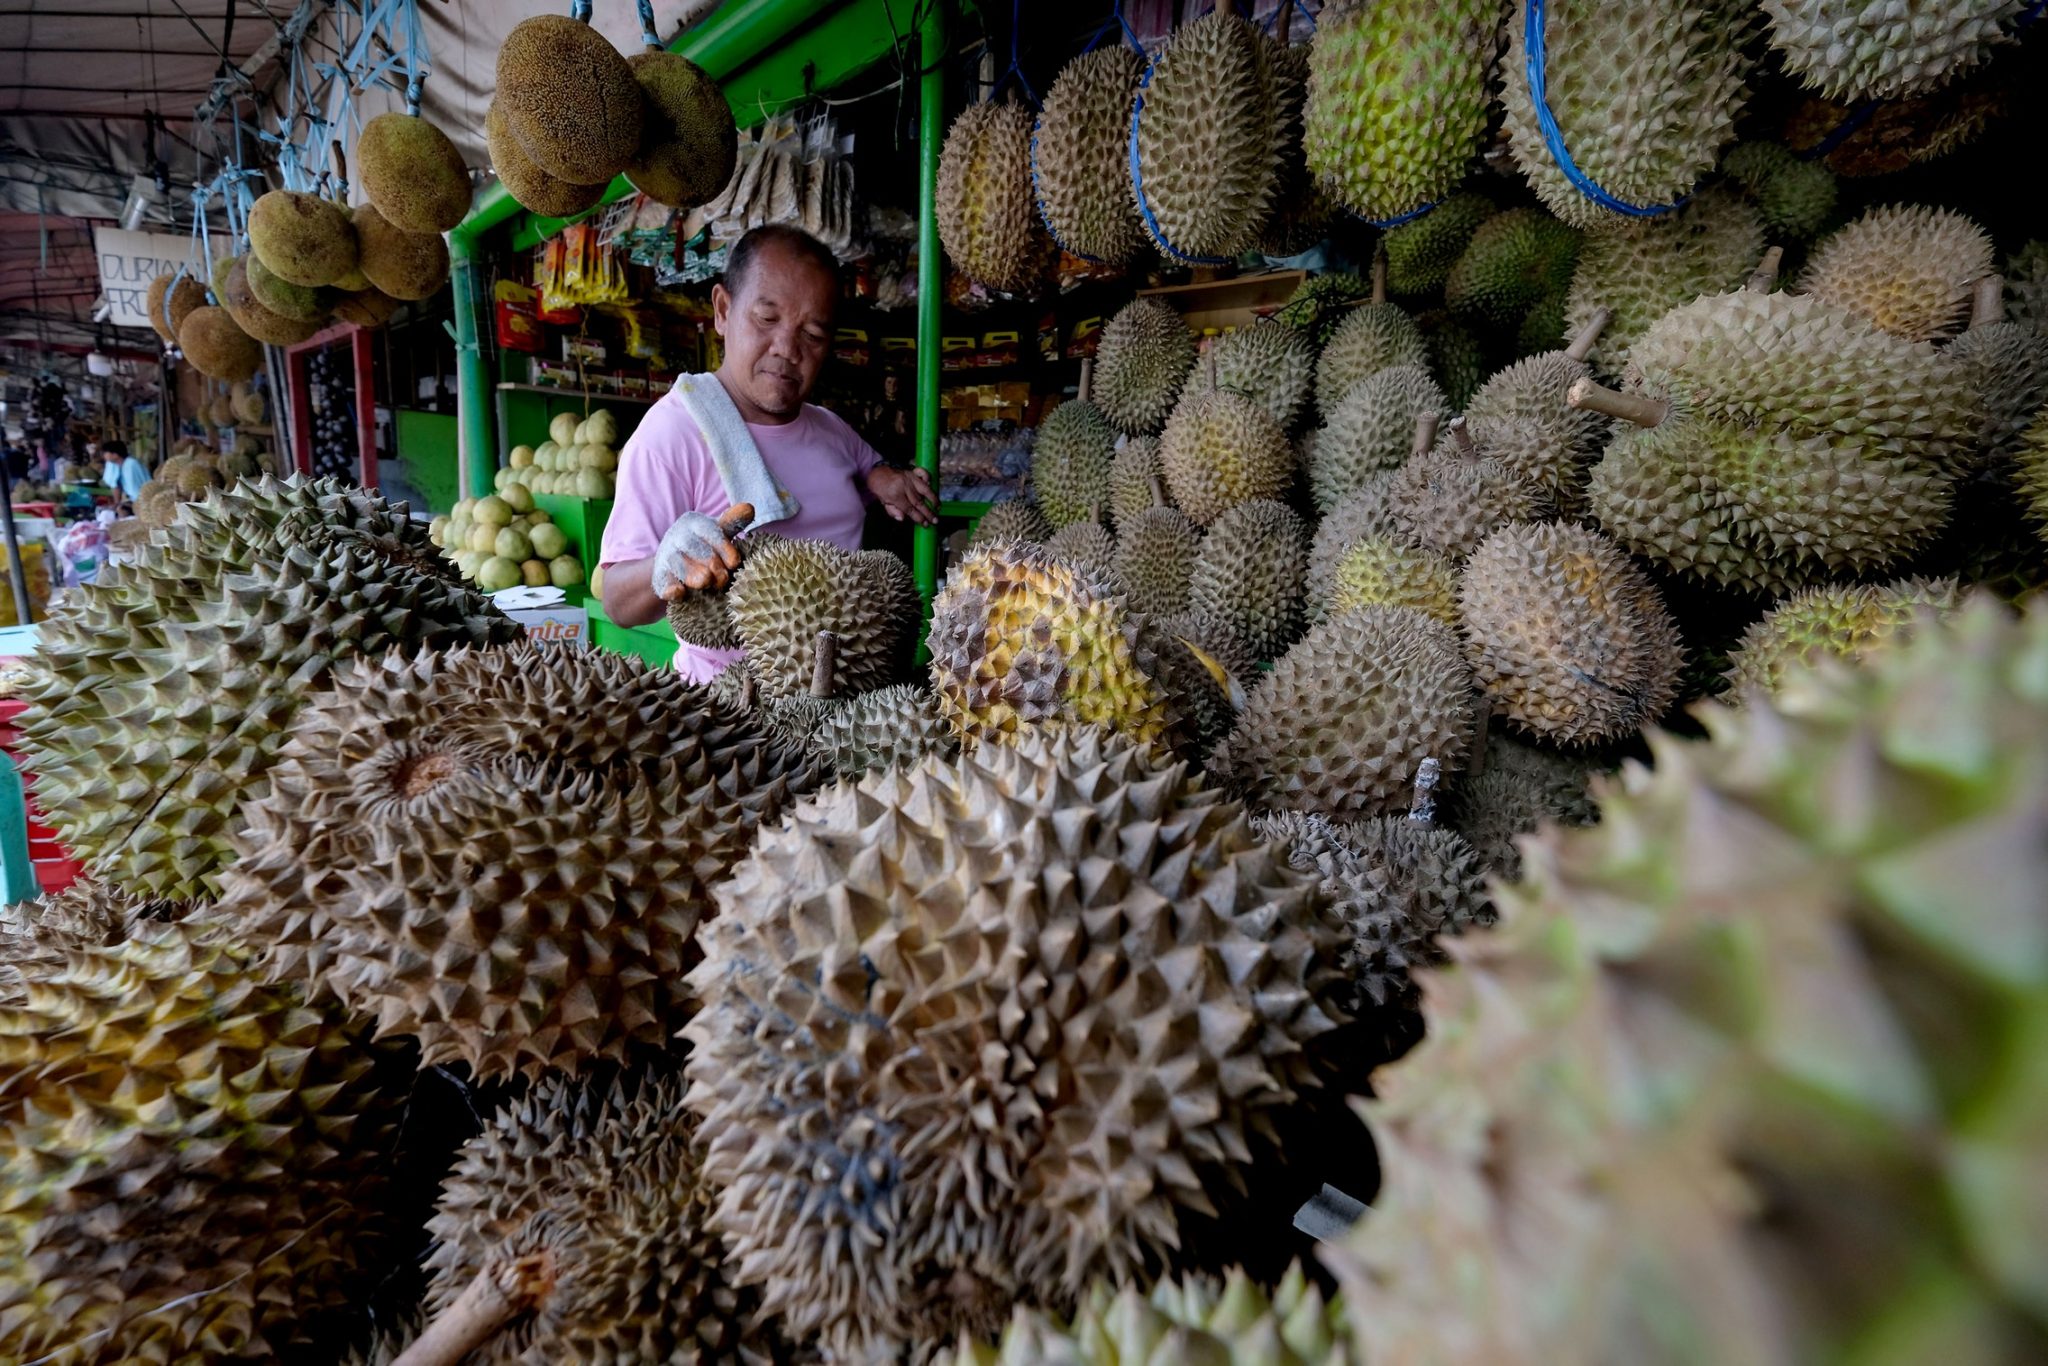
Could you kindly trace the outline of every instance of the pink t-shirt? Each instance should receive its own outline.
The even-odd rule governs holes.
[[[600,562],[602,566],[651,557],[674,520],[688,510],[716,518],[731,506],[703,436],[678,395],[672,392],[656,403],[623,448],[617,473],[615,506],[604,530]],[[771,524],[772,531],[787,538],[825,540],[851,552],[861,549],[867,498],[864,477],[881,459],[839,416],[807,403],[796,420],[778,425],[748,424],[748,429],[773,477],[802,507],[795,517]],[[743,652],[707,649],[681,643],[674,664],[691,682],[708,682]]]

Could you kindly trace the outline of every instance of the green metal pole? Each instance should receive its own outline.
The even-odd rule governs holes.
[[[498,462],[491,388],[478,335],[479,289],[475,258],[477,245],[473,236],[458,230],[449,234],[458,395],[459,483],[468,496],[482,498],[492,494]]]
[[[932,0],[919,32],[920,92],[919,272],[915,462],[926,471],[936,496],[939,479],[940,394],[943,261],[935,212],[940,153],[945,131],[944,88],[945,0]],[[939,547],[936,527],[917,527],[913,539],[914,576],[923,600],[927,623],[938,585]]]

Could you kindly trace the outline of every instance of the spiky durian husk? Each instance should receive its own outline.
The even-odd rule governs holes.
[[[1284,258],[1308,251],[1326,238],[1340,211],[1307,166],[1303,137],[1311,48],[1309,43],[1281,44],[1275,35],[1267,36],[1268,65],[1274,85],[1274,139],[1277,173],[1272,209],[1257,248],[1265,255]]]
[[[1451,409],[1462,411],[1484,385],[1491,367],[1484,342],[1475,331],[1442,309],[1418,319],[1429,353],[1429,368],[1443,390]]]
[[[463,1062],[478,1076],[537,1071],[664,1046],[685,1008],[680,977],[713,880],[735,861],[755,827],[816,778],[816,766],[674,674],[606,653],[556,652],[525,644],[498,651],[454,651],[361,664],[336,678],[332,693],[300,715],[291,746],[273,771],[269,797],[250,810],[242,850],[211,916],[229,938],[261,948],[276,979],[323,984],[386,1034],[418,1036],[426,1062]]]
[[[1566,344],[1564,335],[1565,317],[1568,301],[1568,288],[1558,288],[1545,293],[1528,311],[1517,329],[1514,353],[1517,358],[1525,358],[1561,348]]]
[[[873,770],[906,766],[929,754],[949,757],[958,750],[957,740],[938,710],[937,700],[928,687],[916,684],[897,684],[840,701],[822,717],[812,741],[812,750],[828,761],[842,779],[856,779]]]
[[[2026,514],[2043,540],[2048,540],[2048,408],[2044,408],[2021,436],[2014,456],[2016,487]]]
[[[1236,722],[1237,705],[1255,678],[1259,658],[1248,650],[1229,623],[1206,613],[1190,612],[1146,621],[1142,627],[1143,637],[1157,662],[1159,675],[1181,719],[1188,742],[1181,747],[1186,756],[1201,760]]]
[[[1786,599],[1745,630],[1740,646],[1732,653],[1726,677],[1738,696],[1754,687],[1775,692],[1790,674],[1825,658],[1859,661],[1875,650],[1891,648],[1908,638],[1918,622],[1952,611],[1960,602],[1960,588],[1954,579],[1908,579],[1885,585],[1833,585],[1805,590]]]
[[[772,1361],[772,1331],[754,1320],[759,1297],[736,1287],[718,1238],[709,1225],[712,1202],[679,1077],[659,1073],[595,1074],[576,1079],[553,1073],[494,1115],[458,1154],[427,1229],[436,1241],[427,1257],[429,1313],[443,1313],[485,1267],[540,1253],[552,1258],[552,1286],[538,1308],[491,1336],[463,1360],[482,1366],[531,1366],[554,1361]]]
[[[1412,781],[1424,759],[1436,758],[1447,777],[1460,769],[1471,732],[1470,679],[1452,629],[1421,612],[1403,608],[1368,608],[1334,616],[1310,630],[1253,688],[1235,729],[1214,754],[1210,768],[1260,808],[1317,812],[1343,820],[1407,809]]]
[[[1309,473],[1309,483],[1317,509],[1328,514],[1345,498],[1364,487],[1375,474],[1396,469],[1413,454],[1418,415],[1425,412],[1447,413],[1449,400],[1421,366],[1405,365],[1382,370],[1355,386],[1329,413],[1318,436]]]
[[[1118,566],[1119,540],[1098,522],[1090,520],[1069,524],[1044,542],[1045,548],[1053,557],[1094,578],[1120,593],[1125,591],[1125,583]]]
[[[1301,631],[1309,530],[1303,519],[1288,506],[1268,499],[1237,504],[1218,519],[1202,542],[1193,568],[1190,603],[1194,611],[1224,624],[1255,660],[1276,658],[1292,644]]]
[[[1745,190],[1760,213],[1767,233],[1779,243],[1804,243],[1813,240],[1833,212],[1839,190],[1834,174],[1821,162],[1803,160],[1778,142],[1753,141],[1736,144],[1723,158],[1722,171]]]
[[[1252,834],[1240,810],[1176,765],[1154,766],[1137,747],[1076,730],[844,784],[799,807],[726,882],[690,985],[705,1003],[689,1026],[688,1106],[700,1117],[705,1169],[718,1189],[713,1218],[737,1280],[761,1287],[765,1309],[836,1354],[883,1356],[922,1342],[995,1333],[1014,1306],[1072,1297],[1097,1273],[1127,1277],[1174,1254],[1181,1211],[1211,1212],[1241,1178],[1233,1164],[1268,1153],[1273,1117],[1322,1084],[1343,930],[1308,880]],[[1150,837],[1133,840],[1132,812],[1144,813]],[[870,851],[849,863],[837,852],[852,840]],[[1031,948],[1059,942],[1056,961]]]
[[[967,107],[953,122],[941,153],[934,211],[945,253],[962,272],[991,289],[1006,293],[1028,293],[1043,280],[1052,262],[1053,248],[1038,213],[1031,177],[1032,110],[1024,103],[992,102]]]
[[[1733,136],[1748,65],[1742,49],[1750,35],[1749,6],[1734,0],[1701,0],[1673,5],[1610,3],[1606,0],[1553,0],[1544,7],[1544,50],[1547,103],[1576,167],[1616,200],[1642,206],[1671,204],[1691,193]],[[1507,27],[1510,40],[1503,91],[1509,151],[1541,201],[1562,220],[1581,229],[1603,229],[1630,221],[1582,193],[1557,166],[1540,128],[1527,75],[1526,22],[1529,0],[1521,0]]]
[[[1972,327],[1947,346],[1943,354],[1952,362],[1967,369],[1973,381],[1980,418],[1976,444],[1979,460],[2001,465],[2014,453],[2026,427],[2048,399],[2048,334],[2029,324],[1997,322]]]
[[[1546,297],[1569,289],[1583,235],[1539,207],[1517,207],[1492,216],[1479,225],[1445,281],[1445,300],[1455,314],[1499,327],[1518,327],[1527,312]]]
[[[1144,225],[1162,251],[1182,259],[1233,257],[1256,245],[1273,207],[1280,180],[1272,54],[1260,30],[1229,11],[1214,11],[1175,30],[1152,62],[1131,121],[1129,166]]]
[[[728,608],[755,675],[768,699],[782,699],[805,694],[812,688],[817,635],[830,630],[838,640],[831,696],[848,695],[888,684],[897,677],[922,607],[909,568],[891,553],[879,551],[851,554],[825,541],[786,541],[753,552],[727,593]]]
[[[1493,458],[1465,450],[1447,438],[1431,451],[1410,459],[1395,471],[1387,494],[1397,526],[1412,542],[1460,561],[1471,553],[1488,533],[1510,524],[1536,521],[1551,514],[1552,505],[1542,488]]]
[[[1393,607],[1414,608],[1454,628],[1458,622],[1458,567],[1449,557],[1396,536],[1378,535],[1356,540],[1337,562],[1327,608],[1330,615],[1368,607]]]
[[[1041,543],[1052,534],[1052,527],[1035,502],[1026,498],[1013,498],[993,503],[977,524],[972,539],[973,544],[985,544],[1009,540],[1018,540]]]
[[[1014,742],[1035,729],[1079,723],[1107,726],[1147,745],[1171,744],[1176,737],[1178,717],[1131,614],[1101,581],[1033,547],[1017,544],[973,549],[951,572],[934,605],[928,641],[933,685],[943,715],[964,741]]]
[[[1883,330],[1913,342],[1954,335],[1968,319],[1973,281],[1993,270],[1992,239],[1975,223],[1954,211],[1918,205],[1887,205],[1873,209],[1819,241],[1798,283],[1801,292],[1868,319]]]
[[[744,648],[729,608],[729,584],[727,589],[692,591],[666,605],[665,617],[679,640],[703,648],[729,650]],[[742,570],[751,555],[786,539],[771,531],[761,530],[739,537],[734,543],[740,555]]]
[[[1251,500],[1283,498],[1294,484],[1297,468],[1295,453],[1282,428],[1257,401],[1233,390],[1196,389],[1192,386],[1175,409],[1161,437],[1160,460],[1166,486],[1176,506],[1198,525],[1209,526],[1232,507]]]
[[[1140,297],[1120,310],[1104,325],[1097,348],[1091,396],[1109,422],[1119,430],[1130,435],[1158,434],[1172,412],[1196,362],[1196,339],[1177,311],[1155,299]]]
[[[1983,62],[2007,36],[2003,28],[2024,9],[2023,0],[1797,0],[1764,0],[1761,9],[1769,23],[1769,44],[1782,54],[1787,72],[1827,97],[1854,101],[1886,99],[1936,90]]]
[[[103,883],[81,879],[60,892],[0,908],[0,1008],[26,1003],[29,984],[63,968],[72,949],[110,947],[126,940],[133,926],[176,919],[189,907],[137,897]]]
[[[1619,374],[1630,358],[1632,346],[1665,314],[1704,295],[1717,295],[1740,286],[1757,266],[1766,247],[1763,219],[1756,209],[1726,189],[1708,188],[1676,214],[1589,235],[1583,241],[1566,300],[1566,329],[1574,334],[1587,325],[1602,307],[1611,315],[1592,352],[1606,371]]]
[[[324,1316],[342,1312],[381,1272],[375,1261],[384,1230],[378,1216],[411,1068],[405,1050],[370,1046],[334,1008],[309,1005],[291,988],[264,986],[240,952],[203,942],[190,927],[139,921],[112,947],[71,937],[58,959],[29,969],[19,995],[0,994],[0,1178],[7,1193],[0,1219],[0,1355],[11,1361],[258,1363],[305,1352],[320,1337]]]
[[[1766,705],[1704,711],[1710,741],[1653,740],[1654,768],[1635,766],[1603,793],[1598,827],[1544,832],[1528,845],[1523,882],[1500,892],[1501,928],[1450,941],[1453,968],[1422,974],[1427,1041],[1373,1079],[1379,1098],[1363,1104],[1386,1175],[1371,1212],[1326,1258],[1340,1274],[1365,1359],[1521,1365],[1554,1362],[1758,1363],[1847,1359],[1865,1350],[2018,1365],[2041,1352],[2041,1231],[2035,1158],[2048,1138],[2035,1053],[2014,1069],[1988,1067],[2048,1009],[2041,888],[2048,872],[2048,617],[2017,624],[1983,605],[1858,669],[1809,676]]]
[[[1370,282],[1358,275],[1344,272],[1330,272],[1310,276],[1301,282],[1274,317],[1302,332],[1320,349],[1349,314],[1349,306],[1371,296]]]
[[[1394,294],[1408,296],[1431,294],[1441,291],[1455,262],[1463,253],[1479,225],[1498,211],[1494,203],[1481,193],[1464,191],[1450,195],[1420,218],[1388,230],[1383,239],[1387,256],[1387,289]]]
[[[1054,239],[1068,251],[1090,259],[1116,264],[1132,263],[1150,244],[1129,194],[1128,145],[1131,106],[1145,65],[1142,55],[1121,44],[1107,44],[1074,58],[1063,67],[1048,91],[1033,134],[1032,170],[1038,208]]]
[[[2023,245],[2007,259],[2004,269],[2004,299],[2008,315],[2013,321],[2048,330],[2048,240],[2034,240]]]
[[[1108,478],[1109,492],[1108,508],[1114,525],[1120,528],[1154,504],[1154,480],[1159,481],[1163,492],[1163,473],[1159,460],[1159,441],[1155,436],[1125,437],[1112,461]]]
[[[1174,508],[1157,507],[1146,510],[1121,529],[1115,544],[1115,576],[1132,610],[1149,615],[1172,615],[1188,610],[1196,557],[1201,545],[1202,533],[1185,514]]]
[[[1591,743],[1623,738],[1656,721],[1675,698],[1682,655],[1677,628],[1650,581],[1613,542],[1599,532],[1575,525],[1509,525],[1487,536],[1466,564],[1458,601],[1472,673],[1500,713],[1535,734],[1563,743]]]
[[[1393,471],[1383,470],[1369,475],[1355,491],[1342,497],[1317,522],[1309,548],[1304,597],[1309,622],[1320,621],[1326,614],[1339,563],[1347,552],[1360,541],[1372,536],[1389,536],[1405,540],[1394,519],[1389,495]]]
[[[1109,467],[1115,456],[1115,434],[1101,409],[1091,402],[1077,399],[1063,402],[1041,421],[1032,450],[1031,495],[1049,526],[1054,531],[1090,519],[1107,503]]]
[[[1226,1366],[1317,1366],[1349,1360],[1349,1326],[1341,1302],[1327,1301],[1296,1263],[1270,1295],[1236,1268],[1219,1285],[1204,1276],[1161,1281],[1147,1291],[1102,1280],[1091,1282],[1072,1317],[1019,1307],[992,1344],[965,1337],[939,1366],[1034,1366],[1055,1361],[1068,1366],[1129,1366],[1134,1362],[1201,1361]]]
[[[1470,843],[1482,862],[1496,877],[1511,880],[1519,876],[1522,861],[1517,841],[1546,822],[1584,826],[1597,818],[1597,809],[1587,791],[1591,771],[1583,761],[1518,742],[1495,731],[1489,734],[1479,772],[1467,774],[1451,789],[1444,804],[1445,822]]]
[[[1587,468],[1598,455],[1607,422],[1597,413],[1572,407],[1564,400],[1572,383],[1588,374],[1588,367],[1559,350],[1523,359],[1493,375],[1464,408],[1468,432],[1481,454],[1535,485],[1559,505],[1575,498],[1584,481]]]
[[[1386,369],[1397,366],[1427,367],[1428,346],[1413,318],[1395,303],[1366,303],[1350,310],[1332,333],[1316,361],[1315,379],[1318,408],[1327,418],[1357,384]]]
[[[1379,222],[1394,219],[1444,199],[1466,175],[1488,121],[1493,69],[1501,50],[1502,6],[1495,0],[1453,0],[1449,3],[1361,3],[1349,0],[1328,6],[1319,17],[1312,48],[1304,137],[1308,166],[1335,200],[1356,214]]]
[[[1215,365],[1217,386],[1238,391],[1259,402],[1285,432],[1293,429],[1306,410],[1318,363],[1315,349],[1303,332],[1283,324],[1268,322],[1240,328],[1213,341],[1208,352]],[[1209,387],[1206,372],[1199,368],[1190,379],[1190,386]]]
[[[511,640],[520,629],[482,598],[440,577],[433,547],[398,508],[333,483],[264,480],[182,505],[173,526],[157,533],[133,564],[112,567],[45,622],[35,669],[21,691],[35,704],[20,718],[27,761],[37,775],[37,794],[61,838],[95,875],[148,897],[186,902],[214,896],[245,803],[261,797],[268,771],[300,705],[336,662],[359,654]]]

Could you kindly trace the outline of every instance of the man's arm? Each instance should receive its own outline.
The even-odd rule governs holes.
[[[603,570],[602,603],[606,616],[618,625],[629,627],[650,624],[665,615],[665,605],[652,586],[653,556],[620,562]]]

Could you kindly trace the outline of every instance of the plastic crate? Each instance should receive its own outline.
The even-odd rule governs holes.
[[[33,774],[23,762],[20,732],[14,722],[29,704],[18,699],[0,699],[0,748],[11,758],[20,774],[25,798],[28,853],[42,891],[51,894],[64,890],[82,875],[82,867],[43,818],[35,799]]]
[[[678,649],[678,642],[672,629],[665,620],[641,627],[625,627],[611,621],[604,613],[595,597],[585,599],[591,634],[591,643],[594,647],[640,658],[654,668],[669,667]]]
[[[587,582],[599,562],[603,532],[615,504],[609,499],[596,500],[556,494],[535,494],[535,505],[548,513],[567,538],[570,550],[583,566]]]

